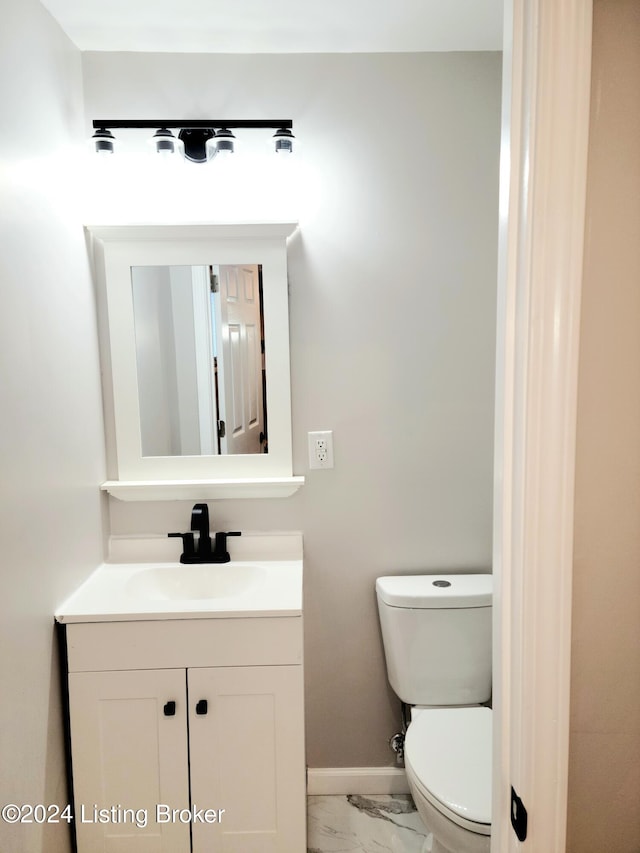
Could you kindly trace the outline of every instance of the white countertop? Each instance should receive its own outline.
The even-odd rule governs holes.
[[[228,543],[232,562],[220,564],[179,564],[175,541],[161,537],[121,537],[111,544],[111,560],[99,566],[77,590],[56,610],[55,618],[60,623],[210,618],[297,616],[302,615],[302,534],[246,534]],[[206,565],[211,565],[226,592],[215,597],[181,597],[176,591],[169,594],[144,582],[150,577],[172,577],[178,580],[177,589],[182,589],[181,580],[199,580],[195,573],[191,578],[181,573],[195,572],[206,577]],[[240,578],[244,573],[251,576],[251,582],[237,592],[233,592],[235,570]],[[129,560],[113,561],[115,555]]]

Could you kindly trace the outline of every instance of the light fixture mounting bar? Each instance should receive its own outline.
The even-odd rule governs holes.
[[[178,129],[208,129],[212,128],[241,129],[292,129],[294,122],[290,119],[240,120],[232,119],[216,119],[194,120],[190,119],[178,120],[173,119],[145,120],[127,120],[106,119],[102,120],[93,120],[92,125],[94,129],[151,129],[155,128]]]

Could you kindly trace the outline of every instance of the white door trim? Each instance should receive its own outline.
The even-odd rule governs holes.
[[[528,810],[527,850],[560,853],[565,851],[569,716],[571,595],[576,399],[590,85],[592,0],[506,0],[502,137],[496,407],[494,561],[495,585],[494,630],[494,757],[492,853],[505,853],[523,849],[510,824],[510,793],[512,784]]]

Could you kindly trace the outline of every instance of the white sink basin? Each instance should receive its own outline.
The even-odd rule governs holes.
[[[154,600],[178,600],[183,601],[234,597],[248,592],[266,580],[266,569],[259,565],[247,563],[226,563],[224,564],[209,564],[157,566],[149,568],[142,568],[131,576],[126,583],[126,592],[137,597],[142,597]]]
[[[232,561],[222,564],[182,564],[178,562],[181,544],[174,539],[161,536],[120,538],[111,543],[112,555],[120,558],[100,565],[56,611],[56,619],[61,622],[134,621],[143,620],[297,616],[302,614],[302,536],[298,533],[255,533],[243,531],[242,536],[233,540]]]
[[[178,562],[181,544],[165,536],[121,538],[111,543],[111,549],[119,559],[101,564],[56,611],[57,622],[104,622],[167,619],[224,619],[249,616],[302,616],[302,535],[298,533],[254,533],[244,531],[234,542],[230,563],[183,564]]]

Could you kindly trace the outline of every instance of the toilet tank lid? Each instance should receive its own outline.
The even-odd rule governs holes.
[[[492,576],[488,574],[448,574],[446,575],[409,575],[380,577],[376,581],[376,589],[379,599],[389,606],[420,609],[469,608],[487,607],[492,605]]]

